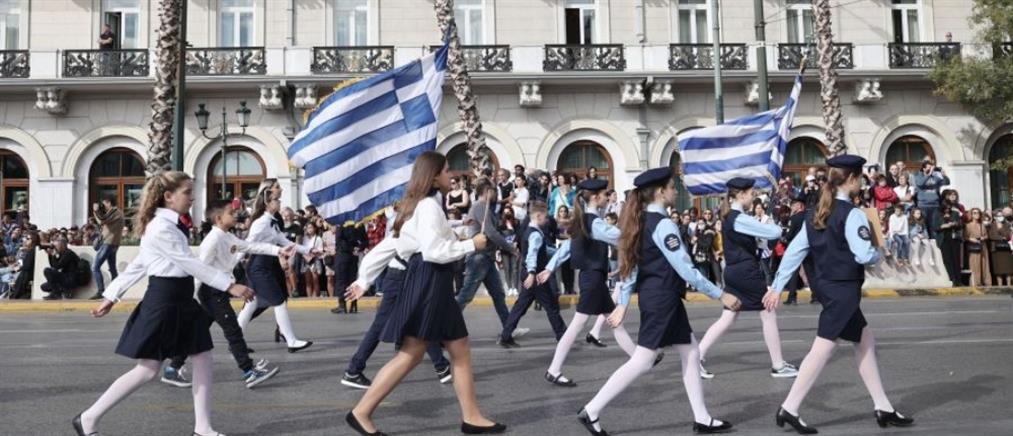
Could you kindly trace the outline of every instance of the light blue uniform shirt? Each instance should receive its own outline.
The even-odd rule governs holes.
[[[618,227],[609,224],[596,213],[591,211],[585,212],[596,216],[594,220],[593,219],[590,235],[592,239],[607,243],[614,247],[618,247],[618,242],[620,235],[620,231]],[[546,266],[546,270],[553,271],[570,257],[570,240],[565,240],[558,248]]]
[[[765,240],[772,240],[780,238],[782,231],[781,227],[775,223],[766,224],[762,223],[754,217],[747,214],[743,211],[742,206],[738,203],[732,203],[731,208],[737,211],[741,212],[736,218],[734,222],[734,231]]]
[[[525,255],[525,261],[526,271],[534,271],[537,273],[536,266],[537,268],[537,255],[544,242],[540,231],[532,231],[528,238],[528,245],[527,252]],[[535,225],[531,224],[530,227],[537,229]]]
[[[711,282],[696,268],[685,250],[686,245],[680,240],[679,249],[672,251],[666,248],[665,238],[672,235],[680,239],[680,233],[676,224],[670,219],[664,219],[659,222],[651,236],[654,243],[680,277],[689,285],[714,299],[719,298],[724,291]],[[621,288],[618,305],[627,306],[632,292],[635,286],[638,269],[635,267],[630,277],[625,278],[621,284]],[[658,204],[653,203],[647,206],[647,212],[655,212],[668,216],[664,207]]]
[[[848,215],[845,226],[845,235],[849,248],[854,256],[857,263],[864,265],[871,265],[877,263],[880,258],[879,252],[872,242],[859,236],[859,231],[863,226],[867,229],[872,228],[865,214],[861,209],[855,208]],[[803,225],[796,237],[789,244],[784,255],[772,285],[773,292],[780,293],[808,254],[810,249],[807,233],[807,226]],[[846,201],[850,200],[846,193],[838,192],[836,199]]]

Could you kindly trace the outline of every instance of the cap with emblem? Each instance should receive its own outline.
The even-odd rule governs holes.
[[[856,155],[844,154],[827,159],[826,162],[828,166],[836,168],[849,169],[861,171],[861,170],[866,162],[865,158]]]
[[[667,183],[674,175],[672,168],[667,166],[650,169],[637,176],[634,180],[635,187],[639,188],[656,185]]]
[[[742,190],[746,190],[751,188],[755,185],[755,180],[746,178],[739,177],[735,177],[730,180],[726,183],[727,188],[731,189]]]
[[[599,179],[588,179],[581,181],[577,184],[577,188],[579,189],[591,191],[597,191],[606,189],[608,185],[607,181]]]

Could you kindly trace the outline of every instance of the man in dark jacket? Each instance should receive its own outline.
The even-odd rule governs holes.
[[[787,246],[798,234],[801,230],[805,220],[807,200],[804,195],[799,195],[792,199],[791,214],[789,218],[789,226],[782,242]],[[788,293],[788,297],[785,303],[786,305],[797,304],[797,293],[801,281],[800,274],[801,268],[793,274],[786,287]]]
[[[50,266],[43,270],[46,283],[41,285],[41,289],[49,294],[44,300],[57,300],[63,298],[71,299],[72,295],[71,289],[79,285],[79,275],[78,271],[79,257],[72,251],[67,248],[67,239],[57,238],[52,246],[46,249],[49,259]]]
[[[368,244],[367,236],[363,227],[355,225],[348,223],[336,229],[335,238],[335,254],[333,264],[335,285],[334,289],[338,297],[338,306],[330,310],[332,313],[339,314],[349,312],[344,296],[344,290],[356,279],[358,258],[358,253],[366,248]],[[351,313],[357,313],[357,301],[352,301]]]

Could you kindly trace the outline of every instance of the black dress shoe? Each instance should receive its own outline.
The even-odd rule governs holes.
[[[79,414],[73,418],[72,423],[73,427],[75,430],[78,436],[97,436],[99,432],[86,433],[84,432],[82,423],[81,422],[81,414]]]
[[[313,345],[313,341],[305,341],[307,342],[303,345],[298,347],[288,347],[288,352],[290,353],[294,353],[301,350],[305,349]]]
[[[280,333],[280,330],[278,326],[276,326],[276,329],[274,333],[274,342],[277,343],[281,342],[286,341],[286,340],[285,336]]]
[[[652,368],[658,365],[663,359],[665,355],[664,352],[659,352],[656,357],[652,365]]]
[[[96,294],[90,297],[89,300],[100,300],[103,298],[102,293],[96,293]]]
[[[790,425],[800,434],[816,434],[819,432],[813,427],[811,427],[804,423],[799,416],[796,416],[789,413],[782,408],[779,408],[776,415],[776,425],[783,428],[786,423]]]
[[[462,421],[461,428],[461,432],[465,434],[495,434],[504,433],[507,428],[505,424],[495,423],[491,426],[476,426]]]
[[[379,431],[373,432],[367,432],[358,421],[351,411],[346,415],[346,423],[354,430],[359,434],[365,436],[388,436],[384,433]]]
[[[496,343],[503,348],[518,348],[521,346],[512,338],[506,339],[500,338]]]
[[[913,425],[913,418],[903,416],[903,415],[896,411],[890,412],[884,412],[879,410],[875,410],[875,417],[878,425],[883,428],[890,426],[905,427]]]
[[[349,313],[358,313],[358,309],[357,300],[351,303]]]
[[[251,348],[247,347],[246,349],[246,353],[248,354],[252,354],[255,353],[255,350]]]
[[[599,422],[600,418],[597,418],[593,420],[590,419],[585,409],[581,409],[581,410],[578,414],[578,419],[581,423],[589,432],[593,436],[608,436],[608,432],[603,429],[599,430],[595,430],[594,425]]]
[[[715,426],[713,417],[711,419],[709,424],[703,424],[694,422],[693,427],[693,431],[698,434],[708,434],[723,433],[728,431],[734,426],[729,422],[723,422],[719,425]]]
[[[586,342],[600,348],[604,348],[608,346],[607,345],[603,343],[597,338],[596,338],[589,333],[588,333],[585,338]]]
[[[553,376],[547,371],[544,378],[549,382],[558,386],[567,387],[576,387],[576,383],[570,379],[560,380],[564,378],[562,374],[558,376]]]

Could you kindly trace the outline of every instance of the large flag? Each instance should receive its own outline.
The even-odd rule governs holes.
[[[802,76],[798,74],[787,102],[780,108],[740,118],[715,126],[691,130],[679,135],[679,151],[683,164],[683,182],[690,193],[698,196],[726,193],[726,182],[735,176],[756,179],[755,187],[762,189],[773,187],[780,175],[789,131],[791,127],[802,85]]]
[[[421,152],[435,149],[438,121],[448,49],[445,45],[427,56],[400,67],[341,88],[326,98],[309,116],[306,126],[295,138],[288,152],[291,162],[305,171],[303,188],[312,204],[316,205],[320,214],[333,224],[341,224],[349,220],[360,221],[402,197],[415,159]]]

